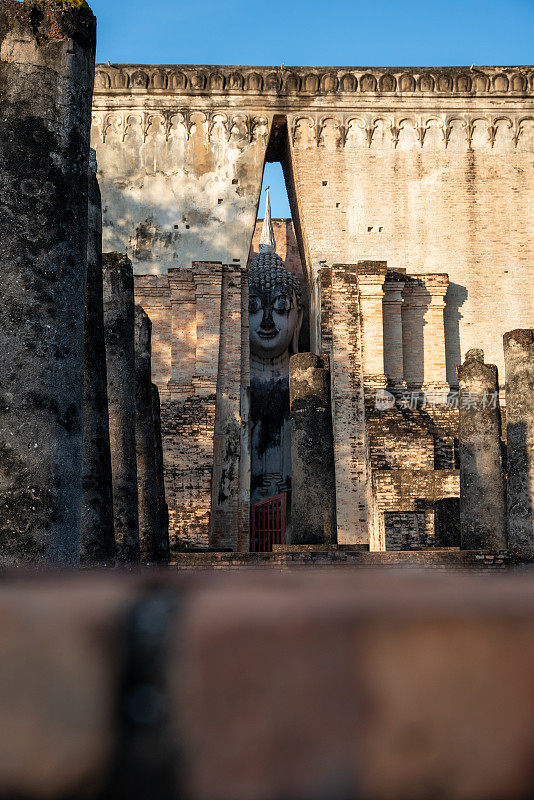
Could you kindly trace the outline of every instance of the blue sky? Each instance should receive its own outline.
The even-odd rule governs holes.
[[[181,63],[216,64],[382,66],[532,64],[534,60],[534,0],[449,0],[445,2],[424,0],[339,0],[335,3],[313,0],[223,0],[198,0],[194,2],[172,2],[164,0],[88,0],[98,19],[98,60],[127,63]],[[272,188],[273,216],[289,216],[279,165],[272,165],[267,176]]]

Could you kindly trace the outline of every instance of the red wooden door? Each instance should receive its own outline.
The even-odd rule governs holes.
[[[252,505],[251,510],[250,552],[272,552],[272,544],[285,544],[286,511],[287,493],[283,493]]]

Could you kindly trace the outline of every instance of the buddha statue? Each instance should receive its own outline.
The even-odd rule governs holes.
[[[251,401],[251,499],[253,503],[290,490],[291,472],[289,397],[289,358],[298,351],[298,343],[303,314],[302,294],[298,278],[286,270],[284,263],[276,253],[268,198],[259,254],[253,260],[249,269],[249,314]]]

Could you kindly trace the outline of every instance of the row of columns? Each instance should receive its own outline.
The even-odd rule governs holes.
[[[495,551],[534,549],[534,329],[510,331],[504,337],[506,380],[506,447],[504,451],[502,439],[498,373],[495,365],[485,364],[482,349],[469,350],[464,362],[457,370],[459,385],[460,513],[462,549]],[[329,365],[327,357],[304,353],[293,356],[290,361],[291,448],[292,462],[292,516],[288,540],[291,545],[330,545],[336,542],[336,526],[335,473]]]
[[[394,389],[413,388],[421,389],[431,395],[441,395],[449,389],[446,377],[445,332],[444,318],[445,298],[448,287],[448,276],[441,274],[415,275],[405,276],[401,273],[388,272],[386,262],[358,262],[358,283],[361,311],[364,384],[368,390],[376,390],[388,386]]]
[[[483,350],[469,350],[464,362],[457,370],[460,392],[459,415],[461,545],[465,549],[484,549],[489,551],[530,549],[534,547],[534,329],[510,331],[504,335],[506,402],[506,448],[504,449],[501,435],[501,414],[498,396],[498,376],[496,366],[484,363]]]
[[[52,0],[46,3],[29,0],[23,3],[0,2],[0,27],[2,31],[2,92],[0,98],[0,179],[2,184],[0,265],[0,565],[68,565],[139,561],[140,551],[152,560],[165,560],[166,553],[153,547],[151,537],[164,537],[151,518],[139,538],[138,500],[155,481],[154,470],[156,441],[146,318],[140,324],[145,333],[134,345],[133,275],[130,261],[115,254],[102,262],[102,211],[94,158],[89,157],[96,21],[88,6]],[[153,493],[142,503],[142,520],[162,506]]]
[[[105,343],[105,362],[98,365],[106,376],[109,443],[111,459],[110,486],[101,486],[105,496],[112,495],[115,554],[107,547],[107,561],[113,560],[113,554],[119,563],[166,563],[169,559],[168,519],[164,491],[159,392],[151,380],[151,321],[141,306],[134,306],[134,286],[132,265],[126,254],[108,253],[103,256],[99,279],[103,289],[102,337]],[[103,533],[94,518],[84,515],[82,519],[82,551],[84,563],[90,564],[103,560],[97,557]],[[102,408],[90,405],[85,408],[85,426],[87,431],[102,427]],[[99,466],[89,451],[84,451],[84,472],[92,476],[95,485]],[[86,333],[86,352],[90,352],[101,333],[95,324]],[[106,507],[102,496],[100,508]]]

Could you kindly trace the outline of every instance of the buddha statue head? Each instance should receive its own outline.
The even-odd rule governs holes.
[[[253,261],[249,269],[249,317],[251,354],[258,360],[267,361],[278,359],[286,354],[292,355],[298,352],[298,342],[303,314],[303,305],[300,285],[297,277],[287,271],[281,258],[275,252],[263,250]]]

